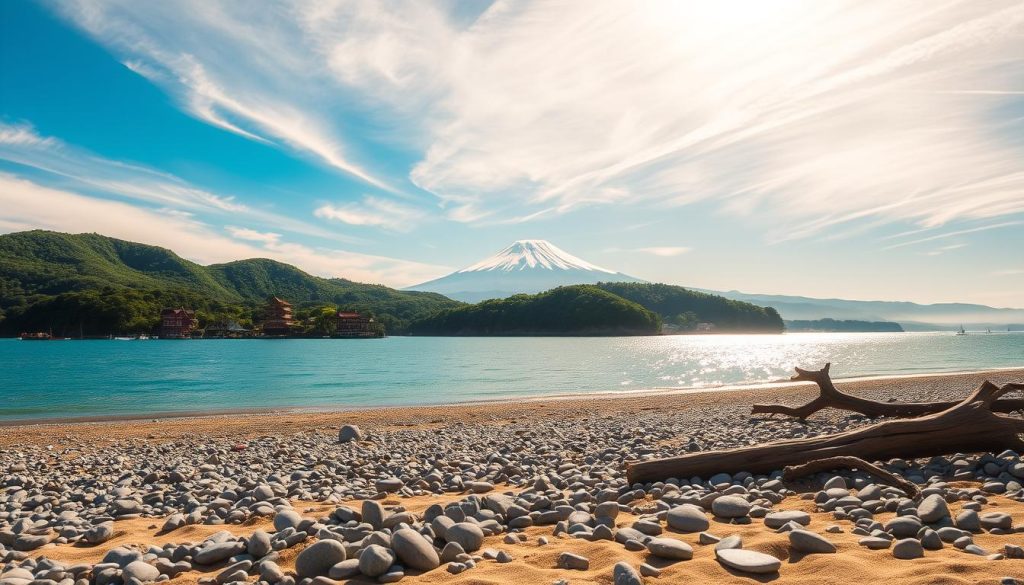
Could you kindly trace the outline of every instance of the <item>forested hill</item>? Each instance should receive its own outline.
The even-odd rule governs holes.
[[[421,335],[507,336],[516,335],[651,335],[659,333],[661,324],[657,315],[632,302],[591,285],[571,285],[557,288],[533,295],[521,294],[502,299],[496,299],[445,310],[433,316],[413,323],[410,327],[410,333]]]
[[[612,283],[598,283],[597,287],[640,305],[658,314],[666,325],[666,330],[675,329],[684,332],[696,330],[700,323],[712,324],[714,332],[755,333],[781,333],[784,329],[783,320],[774,308],[761,307],[747,302],[730,300],[720,296],[695,291],[674,285],[643,283],[616,282]]]
[[[182,305],[198,309],[201,320],[235,319],[250,322],[258,308],[270,294],[285,298],[297,306],[330,304],[374,314],[391,331],[400,331],[409,321],[461,304],[438,294],[395,290],[387,287],[312,276],[295,267],[268,259],[250,259],[206,267],[184,259],[170,250],[93,234],[68,234],[39,230],[0,235],[0,332],[13,335],[20,331],[51,330],[60,335],[99,335],[150,330],[162,306]]]

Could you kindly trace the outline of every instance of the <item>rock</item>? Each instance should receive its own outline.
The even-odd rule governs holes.
[[[452,542],[448,542],[441,551],[440,556],[440,562],[445,563],[454,562],[459,555],[467,554],[466,552],[458,543]]]
[[[919,558],[924,556],[924,550],[920,542],[914,538],[905,538],[896,542],[892,548],[892,553],[895,558],[905,560]]]
[[[977,512],[973,510],[968,510],[964,509],[958,514],[955,520],[956,527],[962,530],[970,532],[981,532],[981,525],[979,516]]]
[[[378,479],[375,483],[376,489],[380,492],[392,493],[397,492],[404,486],[404,481],[396,477],[392,477],[388,478]]]
[[[459,544],[466,552],[472,552],[477,550],[483,545],[484,539],[484,533],[477,524],[466,522],[461,522],[449,527],[445,535],[445,540]]]
[[[104,522],[88,529],[84,535],[84,539],[91,544],[101,544],[111,539],[114,534],[114,526],[113,522]]]
[[[386,573],[390,567],[394,564],[396,557],[392,551],[377,544],[371,544],[362,551],[358,559],[358,568],[362,574],[371,577],[377,577]]]
[[[684,504],[670,509],[666,515],[666,520],[669,527],[682,532],[700,532],[706,530],[710,527],[710,523],[705,513],[700,507],[690,504]]]
[[[393,565],[386,573],[378,577],[377,580],[380,583],[393,583],[401,580],[405,577],[404,568],[399,565]]]
[[[782,561],[770,555],[750,550],[729,548],[731,549],[716,550],[716,559],[725,566],[741,572],[760,574],[774,573],[778,571]]]
[[[810,515],[802,511],[795,510],[791,511],[782,511],[770,513],[765,516],[764,521],[765,526],[776,530],[789,522],[795,522],[801,525],[806,526],[810,523],[811,519]]]
[[[642,576],[651,577],[657,577],[661,576],[662,572],[661,570],[647,563],[642,563],[639,568],[639,571]]]
[[[360,571],[359,564],[360,560],[356,558],[351,558],[338,563],[331,567],[328,573],[328,578],[335,580],[347,579],[359,575]]]
[[[740,535],[736,534],[735,535],[731,535],[720,540],[715,546],[715,550],[717,551],[729,549],[735,549],[742,548],[742,540]]]
[[[272,545],[270,537],[264,530],[255,530],[251,536],[247,544],[247,552],[255,558],[259,559],[269,554],[272,550]]]
[[[326,576],[334,565],[346,560],[347,555],[343,545],[335,540],[320,540],[301,551],[295,559],[295,571],[299,577],[309,577]]]
[[[289,528],[299,529],[298,528],[302,521],[302,516],[293,510],[283,510],[275,515],[273,522],[273,524],[275,531],[280,531]]]
[[[155,567],[140,560],[137,560],[130,563],[122,569],[123,573],[123,577],[126,582],[132,578],[144,583],[155,581],[160,575],[159,570]]]
[[[930,528],[926,528],[920,535],[919,539],[924,549],[931,550],[938,550],[944,547],[942,540],[937,532]]]
[[[560,568],[572,570],[588,570],[590,565],[589,560],[585,557],[567,552],[562,552],[557,558],[557,566]]]
[[[901,516],[891,519],[885,526],[885,530],[893,535],[896,539],[908,538],[916,536],[921,529],[921,523],[915,518],[907,516]]]
[[[869,536],[863,538],[858,541],[858,545],[864,546],[869,549],[875,550],[888,549],[892,544],[892,540],[885,538]]]
[[[980,516],[979,520],[981,527],[987,530],[999,529],[1008,530],[1012,528],[1013,519],[1011,515],[1001,512],[996,512],[992,513],[988,513]]]
[[[184,515],[179,513],[180,514],[173,514],[167,518],[162,527],[160,532],[170,532],[186,525],[186,519]]]
[[[950,512],[946,502],[942,495],[938,494],[931,494],[923,499],[918,506],[918,516],[923,523],[934,523],[950,516]]]
[[[631,565],[623,560],[614,565],[613,570],[613,585],[643,585],[643,579]]]
[[[723,518],[734,518],[745,517],[750,512],[751,504],[741,497],[737,496],[722,496],[715,499],[712,503],[712,511],[714,515]]]
[[[101,561],[102,564],[110,563],[115,564],[122,569],[132,562],[137,561],[141,561],[142,557],[141,553],[122,547],[116,547],[105,554]]]
[[[364,436],[358,426],[347,424],[341,427],[339,431],[339,443],[357,442],[363,440]]]
[[[837,549],[835,545],[823,537],[815,533],[804,530],[793,530],[789,532],[789,538],[790,546],[795,550],[802,553],[809,554],[835,553]]]
[[[386,514],[382,505],[378,502],[374,500],[364,500],[361,507],[361,513],[362,521],[371,525],[376,530],[380,530],[383,526],[383,524]]]
[[[195,554],[193,560],[200,565],[211,565],[220,562],[247,549],[243,543],[234,541],[225,542],[212,543],[205,546]]]
[[[284,571],[273,561],[264,561],[259,564],[259,571],[260,579],[268,583],[276,583],[283,579],[285,575]]]
[[[698,543],[702,545],[714,544],[720,542],[720,538],[710,533],[706,532],[701,532],[698,536]]]
[[[417,570],[426,571],[436,568],[441,564],[436,550],[421,534],[409,528],[403,528],[394,532],[392,536],[392,548],[400,561],[410,568]]]
[[[674,560],[690,560],[693,556],[693,549],[689,544],[672,538],[653,538],[645,544],[651,554],[657,557]]]
[[[39,548],[51,542],[52,536],[46,534],[42,535],[24,534],[19,534],[15,539],[12,546],[15,551],[28,552]]]

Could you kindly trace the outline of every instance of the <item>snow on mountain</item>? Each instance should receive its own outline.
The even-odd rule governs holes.
[[[642,280],[592,264],[571,254],[544,240],[519,240],[496,254],[468,267],[443,277],[407,288],[413,290],[436,292],[458,300],[473,302],[491,298],[501,298],[520,293],[535,293],[570,284],[593,284],[599,282],[642,282]]]
[[[543,240],[519,240],[492,256],[458,272],[460,273],[497,270],[505,271],[522,270],[537,268],[568,270],[574,269],[615,274],[614,271],[594,265],[568,253],[547,241]]]

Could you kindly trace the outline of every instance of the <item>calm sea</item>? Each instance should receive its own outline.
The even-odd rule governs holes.
[[[776,381],[788,377],[795,365],[811,368],[831,360],[834,378],[1024,367],[1024,333],[999,333],[958,336],[948,333],[857,334],[790,334],[774,336],[679,336],[598,338],[427,338],[395,337],[377,340],[192,340],[27,342],[0,338],[0,420],[279,407],[344,407],[433,404],[483,400],[512,400],[526,396],[708,387]]]

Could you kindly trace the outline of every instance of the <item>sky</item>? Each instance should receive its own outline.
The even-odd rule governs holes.
[[[82,0],[0,2],[0,232],[42,229],[103,234],[167,247],[202,264],[252,257],[273,257],[316,274],[403,287],[473,264],[518,239],[544,239],[595,264],[648,280],[709,289],[853,299],[976,303],[1024,308],[1024,1],[729,1],[354,1],[286,2]]]

